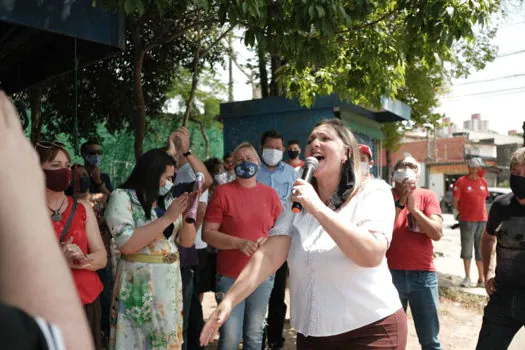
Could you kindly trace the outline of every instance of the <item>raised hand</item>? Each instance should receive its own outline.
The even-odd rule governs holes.
[[[171,222],[175,222],[181,214],[182,214],[186,211],[189,204],[189,196],[186,192],[180,196],[174,199],[173,201],[167,209],[165,215]]]

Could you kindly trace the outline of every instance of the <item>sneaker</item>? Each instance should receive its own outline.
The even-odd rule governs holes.
[[[483,281],[478,281],[477,283],[477,287],[480,288],[485,288],[485,282]]]
[[[466,278],[462,281],[461,286],[462,287],[467,288],[471,287],[472,283],[469,277],[464,277]]]

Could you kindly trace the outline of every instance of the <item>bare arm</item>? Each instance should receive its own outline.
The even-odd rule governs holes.
[[[167,227],[178,219],[178,218],[186,208],[188,204],[188,194],[184,194],[173,200],[173,201],[164,215],[148,224],[138,228],[135,228],[131,236],[125,243],[120,246],[120,250],[122,254],[134,254],[157,238],[162,238],[163,232]]]
[[[0,161],[3,165],[0,169],[0,197],[2,201],[10,204],[0,207],[0,300],[21,309],[32,315],[38,315],[60,327],[67,349],[92,349],[93,345],[91,335],[71,274],[60,249],[56,235],[51,225],[44,197],[44,179],[36,153],[30,143],[23,135],[18,116],[13,106],[4,94],[0,91],[0,157]],[[12,152],[16,149],[16,155]]]
[[[360,266],[365,267],[374,267],[379,265],[382,261],[386,253],[388,247],[386,239],[380,235],[371,234],[368,230],[358,227],[352,223],[350,223],[325,205],[322,209],[312,213],[323,227],[332,238],[347,257],[351,259]]]
[[[441,216],[437,215],[432,215],[428,217],[420,210],[416,208],[413,212],[411,212],[417,223],[421,228],[422,232],[430,238],[435,241],[439,241],[442,237],[442,220]]]
[[[232,236],[228,234],[223,233],[219,231],[220,223],[214,223],[206,221],[205,220],[203,228],[202,235],[204,241],[211,246],[217,249],[224,250],[235,250],[239,249],[239,245],[243,240],[237,237]]]
[[[198,231],[201,227],[203,224],[204,218],[206,213],[207,203],[208,202],[199,202],[197,210],[197,215],[195,225],[195,229]]]
[[[220,327],[229,317],[233,308],[239,303],[246,298],[261,284],[285,262],[291,243],[290,237],[286,236],[271,236],[252,257],[232,286],[225,295],[222,301],[211,315],[201,333],[200,342],[202,346],[207,345],[214,337]]]
[[[286,260],[291,243],[291,238],[287,236],[271,236],[266,241],[250,259],[233,285],[226,294],[223,301],[230,302],[233,308],[239,303],[246,298],[273,273],[279,269]]]
[[[485,281],[487,281],[495,275],[495,251],[497,243],[497,239],[496,236],[488,234],[486,230],[485,230],[482,236],[481,243],[481,254],[483,265],[483,270],[485,273]]]
[[[86,202],[82,202],[86,210],[87,218],[86,227],[86,231],[88,242],[88,256],[87,254],[88,264],[77,268],[87,269],[85,270],[95,271],[99,270],[105,267],[107,263],[107,253],[102,240],[97,220],[94,212],[90,205]],[[72,265],[73,269],[78,267],[73,266]]]
[[[452,204],[455,209],[458,210],[459,210],[459,197],[454,197],[453,200]]]
[[[195,241],[196,233],[196,229],[194,224],[192,222],[191,224],[184,221],[181,229],[181,233],[179,239],[179,244],[183,247],[188,248],[192,247]]]
[[[204,164],[199,158],[192,154],[186,158],[195,173],[200,172],[204,175],[204,182],[202,191],[204,191],[209,188],[212,184],[213,183],[213,179],[207,170],[206,166]]]

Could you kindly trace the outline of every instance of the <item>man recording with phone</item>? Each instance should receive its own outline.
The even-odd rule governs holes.
[[[394,186],[392,190],[396,207],[396,214],[391,245],[387,253],[387,259],[394,283],[398,291],[404,310],[410,305],[419,341],[423,349],[442,349],[438,337],[439,331],[438,304],[438,277],[433,261],[433,247],[432,240],[436,241],[442,238],[442,220],[439,202],[435,194],[430,190],[418,188],[417,184],[420,173],[419,163],[411,156],[406,156],[395,164],[393,178]]]

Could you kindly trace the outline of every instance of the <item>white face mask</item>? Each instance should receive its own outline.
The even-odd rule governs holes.
[[[283,158],[283,151],[275,149],[265,149],[267,148],[263,149],[262,157],[265,163],[269,166],[276,166]]]
[[[221,185],[227,183],[228,179],[228,175],[227,172],[222,172],[215,175],[214,174],[214,179],[217,183],[217,184]]]
[[[361,174],[364,175],[369,175],[370,167],[368,162],[362,162],[364,161],[360,162],[361,170]]]
[[[165,185],[159,189],[159,194],[160,196],[164,196],[169,193],[169,192],[173,186],[173,183],[171,181],[167,180],[166,179]]]
[[[394,172],[393,177],[393,181],[398,183],[402,183],[405,179],[409,179],[411,181],[415,181],[417,176],[416,177],[416,172],[411,169],[407,168],[405,169],[399,169]]]

